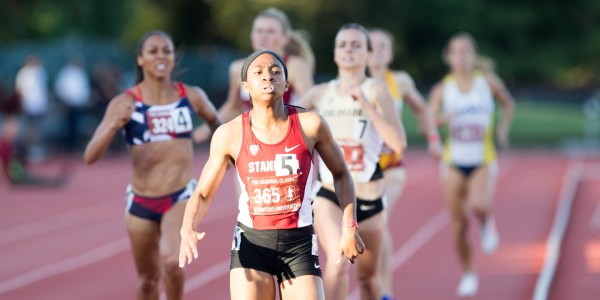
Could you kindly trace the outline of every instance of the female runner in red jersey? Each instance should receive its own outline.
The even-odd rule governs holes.
[[[352,179],[326,122],[317,114],[284,104],[282,97],[288,86],[287,71],[283,58],[271,50],[260,50],[248,57],[242,68],[243,87],[252,96],[253,108],[217,129],[212,138],[209,159],[203,170],[197,186],[186,208],[181,233],[182,238],[179,259],[181,267],[198,257],[197,243],[204,237],[204,233],[198,233],[196,229],[206,215],[209,206],[230,161],[234,162],[242,192],[239,199],[238,223],[235,228],[231,254],[230,289],[232,299],[275,299],[277,286],[282,299],[325,299],[317,250],[317,240],[313,228],[312,196],[311,192],[314,168],[312,159],[315,149],[333,173],[337,196],[340,200],[342,220],[342,233],[338,245],[338,255],[344,255],[352,262],[364,250],[364,245],[358,234],[355,212],[355,197]],[[278,277],[278,285],[274,282],[273,276]]]
[[[88,164],[94,163],[103,156],[115,134],[122,129],[129,147],[133,163],[133,174],[131,183],[127,189],[126,222],[138,276],[137,299],[159,299],[159,278],[163,277],[168,299],[182,299],[184,273],[178,266],[178,245],[181,239],[178,234],[186,202],[194,188],[195,182],[192,178],[192,165],[193,156],[191,136],[192,128],[192,114],[198,115],[214,128],[220,125],[215,109],[202,89],[171,81],[171,75],[175,62],[173,42],[169,35],[161,31],[153,31],[146,34],[139,40],[136,56],[138,78],[135,86],[111,100],[102,120],[85,150],[84,161]]]

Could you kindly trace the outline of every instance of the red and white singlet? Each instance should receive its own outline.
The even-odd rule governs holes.
[[[258,229],[286,229],[303,227],[312,225],[313,221],[312,198],[311,188],[313,184],[313,166],[311,153],[306,146],[303,138],[297,111],[294,107],[286,106],[288,111],[288,131],[286,135],[280,142],[273,144],[266,144],[257,139],[252,130],[249,111],[242,114],[243,133],[241,146],[235,163],[238,177],[242,192],[240,196],[238,205],[239,209],[238,221],[248,227]]]

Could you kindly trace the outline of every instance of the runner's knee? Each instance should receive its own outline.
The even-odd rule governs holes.
[[[370,285],[374,282],[377,282],[377,278],[376,273],[377,268],[375,267],[366,267],[368,268],[363,268],[358,272],[357,273],[357,279],[362,286],[362,284],[366,284]]]
[[[374,295],[372,294],[377,294],[380,289],[379,283],[376,277],[377,276],[361,276],[360,273],[357,277],[358,283],[361,289],[369,294]]]
[[[338,276],[347,276],[349,273],[350,269],[350,265],[347,261],[343,261],[338,264],[336,259],[333,259],[333,261],[328,262],[326,272],[337,277]],[[345,256],[342,260],[346,260]]]
[[[475,203],[473,206],[473,210],[476,214],[481,215],[486,215],[489,213],[490,209],[488,205],[487,204],[479,203]]]
[[[462,216],[454,219],[452,223],[455,234],[458,234],[460,235],[465,234],[468,228],[468,221],[466,217]]]
[[[138,274],[138,290],[144,295],[151,295],[157,292],[159,287],[160,274],[158,272],[154,273]]]
[[[165,254],[166,255],[161,255],[161,261],[162,267],[166,275],[178,274],[178,273],[182,272],[182,270],[179,266],[179,261],[177,256],[173,255]]]

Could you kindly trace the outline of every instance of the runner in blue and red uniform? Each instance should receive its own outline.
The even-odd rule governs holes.
[[[260,50],[248,57],[242,68],[242,85],[253,99],[253,108],[217,129],[212,139],[209,159],[203,170],[196,189],[187,205],[181,230],[182,239],[179,258],[181,267],[198,257],[197,244],[205,235],[196,231],[204,218],[230,161],[234,163],[242,191],[238,205],[239,212],[233,238],[231,254],[230,289],[232,299],[274,299],[278,287],[282,299],[325,299],[319,259],[317,253],[317,239],[313,229],[312,190],[315,170],[312,158],[316,150],[326,165],[330,168],[340,205],[341,222],[335,225],[343,228],[337,254],[345,255],[352,263],[365,247],[358,235],[355,208],[355,195],[351,176],[345,164],[342,152],[336,145],[328,125],[321,116],[283,103],[283,95],[288,86],[287,71],[284,61],[278,54],[269,50]],[[273,276],[279,280],[277,286]]]
[[[202,89],[170,80],[175,61],[173,42],[167,34],[161,31],[151,31],[139,40],[136,56],[138,76],[137,85],[112,99],[102,120],[85,150],[84,159],[89,165],[102,157],[116,133],[122,130],[128,144],[133,163],[133,173],[132,180],[126,191],[126,222],[138,276],[137,299],[159,299],[159,278],[163,277],[168,299],[182,299],[184,274],[178,266],[178,246],[180,242],[179,230],[186,202],[195,187],[195,182],[192,178],[193,155],[191,138],[193,113],[202,118],[214,129],[220,124],[215,109]]]

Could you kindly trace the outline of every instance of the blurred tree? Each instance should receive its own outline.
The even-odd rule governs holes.
[[[383,27],[395,35],[395,67],[406,69],[419,81],[430,83],[440,78],[447,71],[441,60],[441,51],[449,36],[460,30],[470,31],[478,40],[481,52],[496,60],[499,73],[510,81],[533,84],[550,83],[565,88],[572,89],[600,84],[600,16],[600,0],[555,0],[540,2],[536,0],[491,0],[485,1],[463,0],[380,0],[376,1],[356,0],[177,0],[62,0],[2,0],[0,4],[0,41],[7,42],[17,40],[54,38],[72,34],[115,38],[132,48],[139,37],[148,30],[161,29],[168,31],[179,45],[221,45],[233,47],[246,52],[250,51],[250,28],[257,13],[269,6],[276,6],[288,14],[295,29],[305,29],[311,36],[311,44],[316,55],[319,73],[334,74],[336,69],[332,59],[334,36],[341,25],[348,22],[358,22],[368,27]]]
[[[114,37],[125,23],[126,11],[122,9],[122,1],[116,0],[92,0],[86,1],[68,0],[62,1],[42,0],[0,1],[0,39],[6,41],[12,40],[35,39],[53,38],[70,34],[88,34],[92,35]]]

